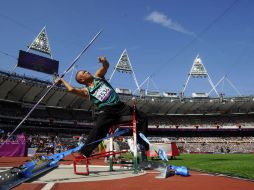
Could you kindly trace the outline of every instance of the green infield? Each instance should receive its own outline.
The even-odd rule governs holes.
[[[176,157],[178,158],[169,161],[169,163],[175,165],[180,166],[182,165],[194,170],[200,170],[214,173],[218,173],[232,176],[244,178],[249,179],[254,179],[254,154],[182,154],[179,156]]]
[[[189,169],[202,171],[206,172],[223,174],[231,176],[254,180],[254,154],[180,154],[182,155],[176,157],[176,159],[168,160],[170,161],[166,164],[170,164],[178,166],[185,166],[189,168]],[[128,159],[132,159],[132,155],[130,154],[125,154],[124,157]],[[162,162],[162,161],[158,159],[154,159],[154,161]]]

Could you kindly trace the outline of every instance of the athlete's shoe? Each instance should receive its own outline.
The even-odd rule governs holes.
[[[142,170],[151,170],[152,168],[152,164],[150,162],[146,160],[147,161],[144,161],[139,164],[139,168]]]
[[[166,164],[164,163],[153,161],[145,161],[139,164],[139,168],[145,170],[157,170],[161,171],[160,170],[165,168],[166,166]]]

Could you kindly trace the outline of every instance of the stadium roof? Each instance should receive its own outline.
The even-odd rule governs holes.
[[[179,98],[161,97],[136,97],[137,107],[149,114],[171,115],[184,114],[239,114],[254,113],[254,97],[235,97],[219,99],[220,98],[202,98],[204,99],[189,98],[181,100]],[[0,99],[17,102],[24,104],[33,105],[42,97],[44,93],[51,84],[50,82],[15,74],[12,74],[0,71]],[[60,86],[53,88],[50,92],[42,101],[42,106],[51,106],[75,109],[80,109],[89,110],[93,107],[91,103],[83,98],[70,93]],[[131,105],[133,97],[132,95],[121,95],[121,100]]]

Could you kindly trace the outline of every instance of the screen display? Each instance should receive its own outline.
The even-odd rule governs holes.
[[[58,74],[59,63],[60,62],[49,58],[44,57],[28,52],[27,52],[20,50],[19,55],[18,61],[18,65],[16,66],[20,67],[36,71],[48,74]]]

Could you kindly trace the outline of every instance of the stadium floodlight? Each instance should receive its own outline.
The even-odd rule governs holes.
[[[109,83],[110,82],[115,72],[116,71],[124,73],[128,73],[132,74],[134,81],[136,85],[140,92],[140,87],[137,80],[131,63],[126,49],[125,48],[121,55],[109,79]]]
[[[199,55],[199,53],[194,60],[193,64],[190,71],[188,75],[188,77],[185,83],[184,84],[183,89],[181,93],[183,96],[188,84],[191,77],[196,78],[207,78],[208,80],[208,81],[219,98],[219,94],[216,89],[216,88],[211,79]]]
[[[28,52],[31,49],[50,55],[51,59],[52,57],[51,51],[48,39],[46,30],[46,26],[43,27],[43,28],[34,40],[29,46],[27,50]]]

